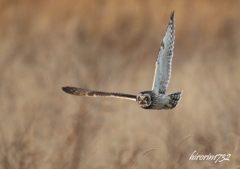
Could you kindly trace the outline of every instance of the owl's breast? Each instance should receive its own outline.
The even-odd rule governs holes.
[[[162,94],[158,94],[157,96],[157,94],[153,94],[152,97],[152,103],[150,107],[149,105],[150,109],[156,109],[161,110],[164,106],[166,103],[168,99],[167,100],[166,95]]]

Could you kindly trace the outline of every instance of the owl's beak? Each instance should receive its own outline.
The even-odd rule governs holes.
[[[141,102],[140,100],[140,105],[145,105],[146,103],[143,99]]]

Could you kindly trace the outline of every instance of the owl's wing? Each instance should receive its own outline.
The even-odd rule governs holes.
[[[165,36],[163,39],[158,57],[156,63],[155,73],[153,83],[152,89],[156,94],[160,93],[164,94],[167,88],[168,84],[170,80],[171,74],[171,67],[173,54],[174,44],[175,35],[174,34],[174,11],[171,15],[170,19],[166,32]]]
[[[62,87],[62,90],[66,92],[67,93],[80,96],[98,97],[112,97],[116,98],[127,99],[131,100],[136,101],[136,97],[135,95],[131,95],[122,93],[104,92],[98,91],[94,91],[86,89],[79,88],[73,87]]]

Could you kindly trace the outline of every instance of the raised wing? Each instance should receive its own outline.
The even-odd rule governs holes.
[[[170,19],[165,36],[163,39],[158,57],[156,63],[155,73],[153,83],[152,89],[156,94],[160,93],[164,94],[166,91],[168,84],[170,80],[171,74],[171,67],[173,54],[174,44],[175,35],[174,34],[174,11],[171,15]]]
[[[122,93],[104,92],[98,91],[94,91],[86,89],[79,88],[73,87],[62,87],[62,90],[69,94],[80,96],[97,97],[112,97],[116,98],[127,99],[136,101],[136,97],[135,95],[131,95]]]

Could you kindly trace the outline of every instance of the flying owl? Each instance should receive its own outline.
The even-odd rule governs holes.
[[[171,72],[172,56],[173,58],[174,41],[175,37],[174,32],[174,12],[172,12],[169,23],[167,28],[166,33],[161,45],[159,54],[157,58],[154,77],[152,88],[153,89],[149,91],[145,91],[141,92],[136,95],[125,94],[123,93],[107,92],[95,91],[81,88],[71,87],[62,87],[62,90],[67,93],[79,96],[107,97],[111,97],[132,100],[137,102],[141,108],[148,109],[153,109],[157,110],[166,109],[172,109],[176,107],[181,99],[182,91],[170,94],[165,94],[167,88],[170,80]]]

